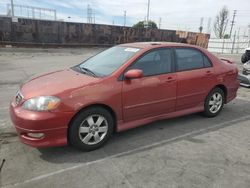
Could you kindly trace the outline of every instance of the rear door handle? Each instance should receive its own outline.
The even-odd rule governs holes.
[[[210,71],[206,71],[205,75],[207,76],[211,76],[213,73]]]
[[[171,77],[168,77],[166,81],[165,82],[171,83],[169,82],[174,82],[176,79],[170,76]]]

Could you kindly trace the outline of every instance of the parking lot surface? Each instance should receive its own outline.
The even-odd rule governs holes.
[[[214,118],[204,118],[199,114],[195,114],[173,119],[160,121],[114,135],[104,147],[92,152],[81,152],[67,146],[63,147],[38,149],[27,146],[19,142],[17,136],[9,118],[8,111],[9,102],[21,84],[31,77],[50,71],[67,68],[78,63],[104,49],[101,48],[63,49],[33,49],[13,48],[7,49],[0,49],[0,165],[2,160],[6,160],[0,173],[0,187],[23,187],[27,188],[40,187],[146,187],[191,187],[237,187],[246,188],[250,187],[250,89],[240,88],[237,99],[225,106],[221,114]],[[220,57],[233,58],[241,69],[240,55],[219,55]]]

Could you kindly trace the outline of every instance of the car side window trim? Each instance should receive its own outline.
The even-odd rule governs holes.
[[[204,68],[214,67],[213,66],[213,65],[211,61],[207,56],[207,55],[202,52],[200,52],[203,56],[203,60]],[[205,58],[208,60],[209,66],[206,66],[205,63]]]
[[[159,76],[157,75],[167,74],[175,72],[175,68],[174,55],[174,51],[172,47],[160,47],[158,48],[154,48],[149,50],[145,52],[137,58],[127,67],[126,68],[120,75],[118,78],[118,81],[123,81],[124,79],[124,75],[128,70],[130,67],[134,65],[137,61],[145,56],[150,53],[154,51],[160,50],[163,49],[163,50],[166,49],[170,49],[171,59],[171,71],[169,72],[161,73],[159,74],[147,75],[143,77]]]
[[[173,49],[174,57],[175,71],[178,72],[188,71],[195,70],[203,69],[211,67],[213,67],[213,65],[211,61],[207,55],[205,54],[200,50],[196,48],[192,47],[174,47]],[[177,59],[176,49],[186,49],[193,50],[201,54],[203,61],[203,67],[199,68],[192,68],[184,70],[178,70],[178,66]],[[211,66],[205,66],[205,58],[207,59],[210,65]]]

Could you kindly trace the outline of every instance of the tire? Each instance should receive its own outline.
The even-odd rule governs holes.
[[[101,107],[91,107],[78,113],[74,118],[71,123],[69,129],[69,133],[68,137],[70,144],[74,147],[83,151],[91,151],[99,148],[105,144],[111,136],[113,132],[114,128],[114,119],[108,110],[105,109]]]
[[[244,53],[241,58],[241,61],[243,64],[247,62],[249,59],[245,53]]]
[[[223,90],[217,87],[216,87],[208,94],[205,100],[204,109],[203,115],[207,117],[214,117],[218,115],[221,111],[223,108],[225,101],[225,94]]]

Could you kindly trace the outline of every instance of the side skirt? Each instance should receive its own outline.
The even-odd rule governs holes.
[[[133,121],[127,122],[120,121],[118,122],[117,131],[118,132],[124,131],[129,129],[141,126],[155,121],[164,119],[168,119],[181,116],[195,113],[204,111],[204,107],[202,106],[197,106],[199,107],[194,107],[194,108],[177,111],[166,114],[156,115],[158,116],[149,117]]]

